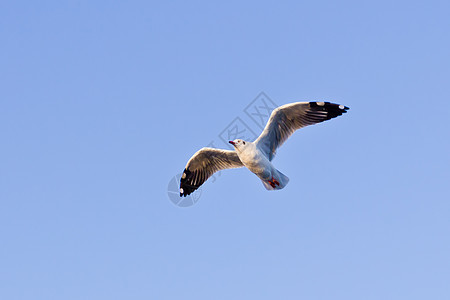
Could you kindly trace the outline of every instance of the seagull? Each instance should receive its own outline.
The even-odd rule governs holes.
[[[257,176],[260,178],[264,186],[268,190],[279,190],[283,188],[287,185],[289,178],[274,167],[271,162],[275,155],[277,149],[297,130],[306,126],[326,121],[346,113],[349,107],[328,102],[297,102],[281,106],[272,111],[270,118],[260,136],[253,142],[245,141],[241,139],[237,139],[228,142],[234,146],[234,151],[205,147],[196,152],[189,160],[182,174],[180,181],[180,197],[189,195],[199,188],[211,175],[220,170],[235,168],[246,167]]]

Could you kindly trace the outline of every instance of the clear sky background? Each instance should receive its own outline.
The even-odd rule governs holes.
[[[450,299],[450,126],[449,122],[450,100],[450,22],[448,1],[301,1],[274,2],[149,1],[1,1],[0,6],[0,299],[439,299]],[[167,192],[169,180],[182,171],[190,156],[217,136],[262,91],[278,105],[299,101],[330,101],[350,106],[349,114],[296,132],[280,149],[273,163],[291,179],[284,191],[267,192],[257,177],[245,169],[228,170],[204,185],[197,204],[182,209],[170,201]]]

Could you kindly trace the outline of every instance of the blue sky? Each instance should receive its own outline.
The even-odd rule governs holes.
[[[0,4],[0,134],[2,142],[0,149],[0,298],[5,299],[394,299],[448,299],[450,295],[450,206],[447,186],[450,182],[449,85],[450,71],[449,4],[445,1],[359,1],[213,2],[91,1],[5,1]],[[217,138],[237,115],[253,127],[243,111],[262,92],[279,105],[297,101],[330,101],[350,106],[348,115],[297,131],[279,150],[273,164],[291,179],[285,190],[266,192],[258,178],[245,169],[224,170],[215,182],[207,181],[196,205],[180,209],[170,201],[167,192],[169,180],[182,171],[191,155]]]

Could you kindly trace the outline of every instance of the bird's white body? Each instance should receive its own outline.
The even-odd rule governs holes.
[[[238,156],[244,166],[252,172],[261,179],[266,189],[271,190],[277,189],[281,189],[287,185],[289,178],[276,169],[273,165],[255,143],[251,142],[247,142],[240,140],[236,140],[234,145]],[[271,185],[270,182],[274,180],[275,184]]]

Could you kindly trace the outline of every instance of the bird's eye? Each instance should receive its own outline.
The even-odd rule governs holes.
[[[245,142],[242,143],[245,145]]]

